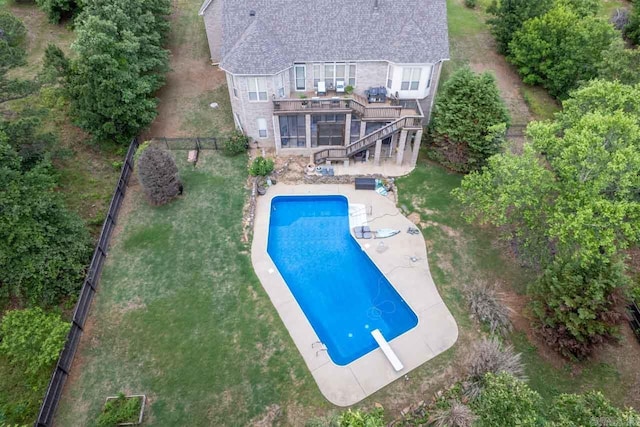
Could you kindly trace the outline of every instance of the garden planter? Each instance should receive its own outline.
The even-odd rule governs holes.
[[[129,421],[117,423],[118,426],[137,425],[142,423],[146,401],[146,395],[142,394],[136,395],[129,395],[125,396],[127,400],[135,398],[141,400],[141,404],[139,414],[136,420]],[[105,405],[110,401],[118,399],[118,396],[110,396],[106,398]]]

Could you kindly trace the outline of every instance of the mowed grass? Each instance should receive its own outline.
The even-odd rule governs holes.
[[[424,227],[423,232],[427,245],[431,272],[442,296],[457,321],[462,340],[456,344],[458,354],[449,360],[453,365],[463,363],[465,351],[461,346],[471,346],[484,335],[485,331],[471,320],[464,294],[464,286],[474,283],[496,285],[503,297],[525,298],[526,285],[536,277],[530,269],[521,268],[516,260],[505,256],[506,248],[498,241],[497,236],[491,228],[482,228],[468,223],[460,216],[464,209],[451,195],[451,191],[460,185],[461,176],[450,172],[436,164],[422,160],[410,175],[397,180],[401,205],[405,205],[409,211],[419,213]],[[507,339],[522,355],[530,385],[535,390],[549,403],[560,393],[576,393],[599,389],[620,408],[634,401],[633,390],[636,374],[633,363],[618,360],[617,355],[625,351],[610,345],[601,356],[582,363],[570,363],[552,355],[552,361],[542,356],[536,345],[531,343],[525,333],[529,329],[530,318],[525,330],[517,330]]]
[[[113,241],[90,319],[90,328],[86,331],[73,368],[73,378],[68,384],[57,415],[57,425],[92,425],[106,397],[120,391],[148,394],[150,405],[146,418],[151,425],[245,425],[272,404],[292,401],[317,407],[326,405],[313,380],[253,271],[247,245],[241,242],[243,204],[245,200],[246,158],[242,156],[230,159],[215,152],[202,152],[197,168],[187,165],[184,152],[174,152],[180,160],[180,171],[185,190],[184,196],[166,206],[155,208],[148,205],[137,186],[130,188],[127,212],[120,219],[122,229]]]

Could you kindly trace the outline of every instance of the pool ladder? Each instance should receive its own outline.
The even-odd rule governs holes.
[[[319,353],[323,351],[327,351],[326,345],[320,341],[316,341],[311,344],[312,349],[316,349],[316,345],[322,346],[316,351],[316,357],[318,357]]]

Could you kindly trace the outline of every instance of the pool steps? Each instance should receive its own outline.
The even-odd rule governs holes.
[[[404,367],[400,360],[392,349],[387,341],[383,336],[379,329],[374,329],[376,330],[371,331],[371,334],[395,370],[396,371],[401,371]]]

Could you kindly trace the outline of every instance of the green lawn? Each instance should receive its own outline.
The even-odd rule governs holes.
[[[147,418],[155,425],[244,425],[271,404],[294,401],[301,405],[326,406],[311,376],[252,270],[248,245],[240,243],[242,210],[245,199],[246,159],[243,155],[229,160],[215,152],[202,153],[197,169],[185,164],[185,151],[177,153],[186,195],[165,207],[155,208],[148,206],[137,186],[130,189],[130,212],[122,217],[122,229],[114,239],[91,316],[91,329],[85,336],[74,367],[76,377],[68,386],[58,414],[57,425],[88,425],[95,419],[106,396],[123,391],[148,394],[151,403]]]

